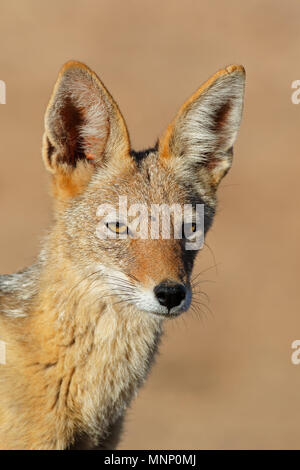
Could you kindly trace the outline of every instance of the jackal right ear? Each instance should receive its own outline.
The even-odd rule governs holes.
[[[239,129],[242,114],[245,79],[245,72],[243,66],[232,65],[216,73],[189,98],[180,109],[177,115],[168,128],[166,133],[160,141],[160,150],[161,158],[165,158],[177,163],[185,174],[191,177],[200,179],[201,175],[208,181],[212,189],[216,189],[220,181],[231,166],[232,158],[232,148]]]
[[[110,158],[114,155],[120,160],[129,154],[130,144],[126,125],[117,105],[96,74],[83,64],[78,62],[70,61],[64,65],[59,75],[45,115],[45,132],[43,140],[43,157],[47,168],[54,176],[55,188],[65,196],[72,196],[80,192],[84,189],[96,167],[103,165]]]

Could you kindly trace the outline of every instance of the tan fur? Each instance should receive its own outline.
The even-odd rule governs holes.
[[[189,262],[179,240],[148,239],[100,240],[95,236],[97,206],[102,203],[117,204],[120,195],[127,196],[129,204],[142,202],[148,206],[162,203],[183,205],[191,201],[205,203],[207,215],[212,219],[216,204],[216,187],[225,171],[214,172],[216,167],[222,168],[222,162],[231,158],[226,139],[231,139],[227,112],[217,115],[214,132],[219,145],[206,160],[199,153],[199,162],[184,154],[185,150],[180,137],[193,117],[184,118],[196,106],[201,107],[201,93],[209,100],[207,92],[227,74],[244,74],[241,66],[231,66],[215,75],[185,103],[161,140],[158,149],[153,149],[140,161],[130,154],[130,140],[124,120],[115,102],[98,77],[85,65],[73,61],[66,64],[60,73],[46,113],[42,156],[51,175],[55,209],[55,223],[44,243],[40,256],[34,265],[20,273],[0,277],[0,340],[6,343],[7,364],[0,366],[0,449],[85,449],[114,448],[118,443],[124,413],[146,377],[154,357],[162,330],[163,317],[146,305],[156,286],[163,281],[183,284],[189,290],[193,260]],[[239,123],[232,123],[235,130]],[[231,94],[228,98],[231,107]]]

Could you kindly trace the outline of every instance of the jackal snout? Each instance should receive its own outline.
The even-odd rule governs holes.
[[[166,307],[169,314],[173,309],[177,309],[178,313],[181,311],[186,310],[189,306],[191,297],[189,288],[183,284],[178,283],[174,283],[167,280],[159,284],[154,288],[154,292],[157,299],[161,306]]]

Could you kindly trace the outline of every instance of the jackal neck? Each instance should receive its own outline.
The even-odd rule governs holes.
[[[153,359],[161,332],[161,320],[153,316],[122,303],[115,305],[116,299],[103,287],[102,293],[87,275],[83,280],[74,269],[71,262],[63,257],[61,253],[47,259],[39,273],[40,277],[35,286],[37,292],[27,317],[16,319],[18,326],[11,336],[7,338],[7,342],[13,342],[13,346],[8,348],[8,367],[18,365],[17,369],[25,372],[17,377],[11,377],[11,382],[9,399],[13,403],[21,403],[22,412],[19,407],[18,415],[29,424],[23,435],[22,447],[31,446],[38,449],[63,449],[69,446],[78,434],[83,433],[96,445],[106,437],[111,426],[119,419],[145,379]],[[12,411],[11,422],[15,422],[17,418]],[[36,436],[31,434],[39,430]],[[14,406],[5,408],[12,410]]]

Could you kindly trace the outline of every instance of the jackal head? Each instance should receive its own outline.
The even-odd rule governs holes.
[[[232,164],[233,145],[240,125],[243,103],[245,73],[242,66],[230,66],[216,73],[185,102],[154,148],[141,152],[135,152],[131,149],[129,135],[123,118],[117,105],[99,78],[86,66],[77,62],[69,62],[61,70],[46,112],[43,146],[43,158],[48,169],[52,174],[53,191],[56,204],[56,217],[62,241],[62,255],[71,260],[73,270],[78,271],[79,276],[94,276],[93,280],[106,286],[113,296],[143,311],[163,316],[175,316],[189,307],[192,298],[190,282],[193,265],[198,249],[187,249],[187,242],[192,242],[202,230],[202,236],[210,227],[215,211],[217,186]],[[174,213],[170,213],[169,221],[172,229],[169,237],[162,237],[162,226],[158,225],[158,236],[152,236],[149,226],[144,236],[140,236],[136,220],[137,213],[125,216],[120,210],[120,198],[127,203],[127,209],[137,204],[148,210],[140,210],[143,221],[156,222],[151,208],[161,206],[191,207],[191,218],[189,223],[176,219]],[[195,220],[198,204],[204,208],[204,227],[196,224]],[[105,215],[99,208],[109,207],[117,209]]]

